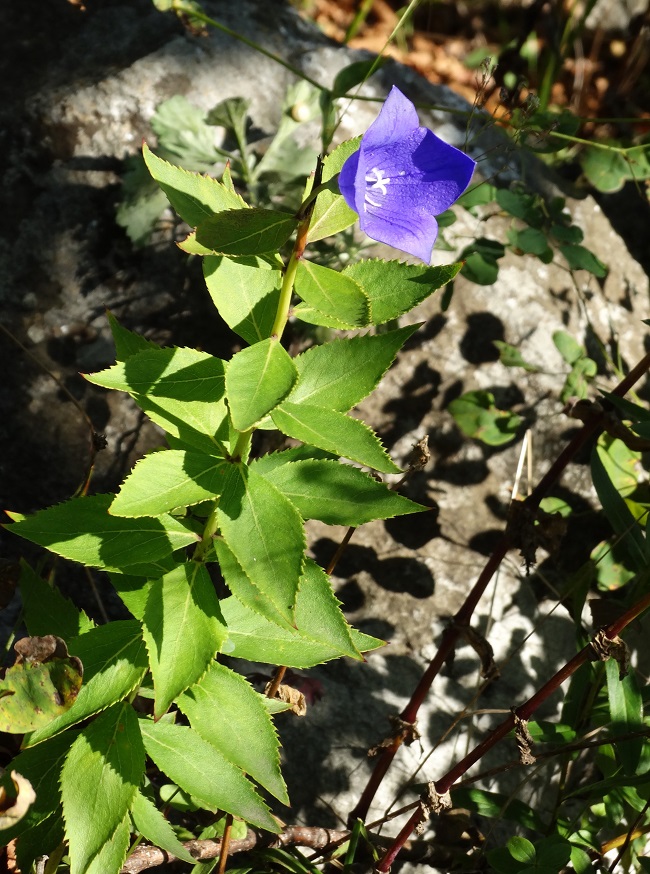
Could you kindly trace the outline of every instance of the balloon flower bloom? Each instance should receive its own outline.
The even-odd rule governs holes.
[[[441,140],[432,131],[420,126],[415,106],[394,85],[377,118],[362,137],[359,150],[349,157],[342,167],[339,177],[339,188],[348,206],[359,214],[359,226],[372,239],[385,243],[430,263],[433,246],[438,232],[438,224],[435,217],[449,208],[468,187],[476,163],[464,153]]]

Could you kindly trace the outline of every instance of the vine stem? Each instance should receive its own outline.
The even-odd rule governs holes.
[[[401,722],[413,724],[435,678],[453,649],[464,628],[468,626],[472,615],[490,581],[512,544],[512,536],[507,527],[484,568],[460,609],[444,633],[438,650],[400,716]],[[534,511],[553,484],[558,480],[567,466],[579,450],[593,437],[604,429],[599,418],[595,417],[583,424],[582,428],[566,446],[532,492],[522,503],[522,508],[528,511]],[[389,745],[382,749],[374,769],[358,803],[349,816],[348,821],[352,822],[358,818],[365,820],[374,797],[399,748],[408,735],[403,732],[395,735]],[[650,368],[650,353],[647,353],[612,391],[615,396],[624,396],[632,387]],[[395,841],[401,840],[400,848],[411,833],[417,822],[414,814]],[[514,717],[512,722],[507,720],[502,734],[493,741],[492,745],[509,731],[514,724]],[[377,871],[387,871],[386,867]]]

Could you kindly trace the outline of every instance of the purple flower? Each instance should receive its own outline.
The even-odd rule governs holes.
[[[360,227],[370,238],[390,245],[430,263],[432,250],[438,231],[438,224],[435,217],[449,208],[468,187],[476,163],[462,152],[439,139],[432,131],[420,126],[415,106],[394,85],[377,118],[362,138],[359,150],[346,160],[339,175],[339,188],[348,206],[358,213]]]

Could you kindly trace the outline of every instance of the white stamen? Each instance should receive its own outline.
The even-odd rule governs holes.
[[[379,190],[384,197],[387,193],[387,186],[392,180],[384,176],[384,171],[375,167],[365,176],[365,180],[368,186],[364,201],[374,207],[380,207],[380,203],[370,198],[367,192],[374,190]]]

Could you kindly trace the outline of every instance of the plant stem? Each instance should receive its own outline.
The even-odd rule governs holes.
[[[511,536],[507,528],[478,579],[458,612],[444,633],[440,646],[411,697],[409,702],[400,715],[401,721],[414,724],[420,706],[425,699],[433,682],[455,645],[463,628],[467,626],[480,599],[511,545]],[[575,455],[591,438],[603,430],[599,420],[595,418],[583,424],[580,430],[560,454],[533,491],[521,504],[528,511],[535,510],[553,484],[559,479],[564,470]],[[380,754],[374,769],[357,805],[350,814],[348,821],[352,822],[358,818],[365,820],[377,790],[405,736],[396,734],[389,746],[385,747]],[[648,353],[613,390],[612,395],[624,396],[650,367],[650,353]],[[514,721],[503,733],[509,731]],[[413,831],[411,826],[406,835]]]

